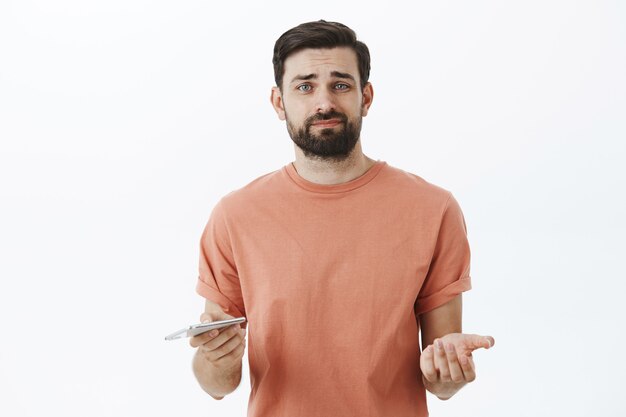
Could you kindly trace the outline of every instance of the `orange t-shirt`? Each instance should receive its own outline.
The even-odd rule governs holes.
[[[470,289],[470,253],[464,218],[459,205],[450,192],[382,161],[378,161],[365,174],[349,182],[332,185],[315,184],[300,177],[292,163],[258,178],[242,188],[227,194],[215,206],[201,238],[201,251],[197,289],[200,295],[220,305],[228,315],[246,317],[251,389],[248,408],[248,417],[405,417],[428,416],[426,397],[420,370],[419,322],[416,317],[449,301],[460,293]]]

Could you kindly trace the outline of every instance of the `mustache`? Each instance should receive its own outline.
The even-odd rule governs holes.
[[[307,119],[307,125],[310,125],[317,121],[320,121],[333,119],[337,119],[345,124],[348,119],[346,115],[342,113],[336,111],[332,111],[327,113],[318,113],[312,116]]]

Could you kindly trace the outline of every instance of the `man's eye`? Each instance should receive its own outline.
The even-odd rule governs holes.
[[[336,88],[340,90],[345,90],[351,87],[347,84],[343,83],[339,83],[335,85]]]
[[[305,92],[310,91],[311,86],[307,84],[303,84],[299,86],[296,88],[300,91]]]

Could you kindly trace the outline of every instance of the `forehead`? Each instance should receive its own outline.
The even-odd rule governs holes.
[[[313,49],[309,48],[298,51],[288,56],[284,63],[284,75],[286,82],[296,75],[316,74],[320,76],[324,76],[329,75],[331,71],[337,71],[352,74],[357,80],[359,75],[358,73],[357,56],[355,51],[348,47],[337,47],[330,49]]]

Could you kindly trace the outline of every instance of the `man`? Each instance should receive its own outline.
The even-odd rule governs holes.
[[[370,67],[368,49],[347,26],[323,21],[302,24],[284,33],[275,44],[273,59],[276,83],[271,92],[271,102],[280,120],[285,120],[296,153],[295,161],[223,197],[215,206],[201,239],[200,272],[196,290],[206,299],[206,309],[200,320],[208,321],[245,316],[248,323],[191,338],[191,345],[198,348],[193,361],[195,375],[204,390],[218,400],[234,390],[240,382],[246,329],[249,325],[249,362],[252,387],[247,414],[254,417],[339,416],[427,416],[425,389],[442,399],[448,399],[476,376],[471,351],[493,346],[494,338],[461,333],[461,293],[470,289],[470,254],[463,213],[451,193],[418,177],[362,154],[360,138],[361,122],[372,104],[373,90],[368,80]],[[420,352],[419,329],[424,350]]]

